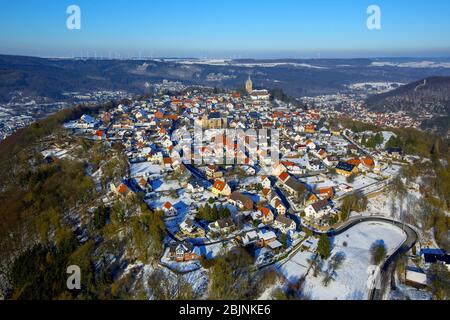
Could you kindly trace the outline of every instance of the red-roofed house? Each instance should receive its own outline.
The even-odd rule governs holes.
[[[369,157],[365,157],[363,158],[362,159],[362,163],[364,166],[366,168],[370,170],[374,169],[375,165],[375,163],[373,159]]]
[[[280,174],[279,177],[278,177],[281,182],[284,183],[288,180],[290,176],[289,175],[287,172],[284,172]]]
[[[165,216],[169,217],[178,215],[177,214],[177,211],[175,207],[169,202],[167,202],[163,205],[162,209],[164,212]]]
[[[321,199],[325,199],[332,198],[334,195],[334,191],[332,187],[324,187],[319,189],[319,195]]]
[[[216,180],[212,188],[212,192],[217,196],[223,195],[224,196],[230,196],[231,194],[231,189],[230,187],[225,181],[221,180]]]
[[[269,208],[265,207],[259,207],[258,209],[261,213],[262,214],[262,218],[261,219],[264,224],[271,224],[274,220],[274,216],[272,212]]]
[[[115,192],[118,196],[127,197],[133,194],[133,192],[123,183],[121,183],[116,187],[112,182],[110,186],[111,191]]]

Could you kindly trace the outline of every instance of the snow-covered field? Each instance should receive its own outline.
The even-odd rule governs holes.
[[[153,176],[158,175],[161,173],[161,166],[152,164],[149,162],[145,162],[141,163],[136,163],[131,165],[131,176],[132,178],[145,176],[145,177],[149,177]]]
[[[349,88],[353,90],[357,90],[362,91],[360,90],[365,90],[367,86],[369,86],[380,93],[386,92],[395,89],[396,87],[404,85],[403,83],[395,82],[365,82],[361,83],[355,83],[348,86]]]
[[[49,157],[54,157],[59,159],[70,158],[70,157],[68,154],[69,151],[67,150],[56,148],[51,148],[53,149],[48,149],[41,152],[44,158]]]
[[[384,242],[388,251],[388,255],[392,254],[406,239],[406,234],[400,229],[390,224],[382,222],[364,222],[350,229],[346,232],[333,239],[332,257],[337,254],[345,256],[345,259],[341,266],[337,269],[332,281],[326,286],[323,284],[324,274],[328,267],[328,263],[324,263],[321,274],[315,278],[312,271],[307,274],[304,290],[304,294],[315,300],[362,300],[367,299],[369,291],[367,284],[369,276],[368,270],[371,265],[370,247],[376,242]],[[287,263],[278,270],[289,280],[295,281],[300,277],[305,274],[311,254],[304,252],[300,252]]]
[[[370,186],[376,186],[380,182],[374,178],[378,177],[371,174],[361,175],[356,176],[354,182],[348,184],[346,177],[339,175],[333,177],[315,176],[302,179],[310,186],[314,189],[325,187],[334,187],[336,188],[343,185],[347,185],[351,186],[355,190],[360,190],[366,188]],[[341,190],[336,190],[336,196],[339,197],[345,195],[345,191]],[[380,177],[377,178],[380,179]]]
[[[278,270],[288,281],[293,282],[297,281],[304,276],[305,276],[309,268],[310,262],[314,257],[314,253],[307,251],[300,251],[295,255],[287,262],[279,267],[278,266]]]
[[[388,66],[392,67],[409,68],[450,68],[450,63],[446,62],[441,62],[429,61],[423,60],[425,61],[409,62],[399,63],[395,62],[381,61],[372,62],[371,66],[374,67],[383,67]]]
[[[183,280],[190,284],[194,293],[199,296],[203,295],[208,285],[208,271],[202,268],[195,271],[186,274],[181,276]],[[148,285],[148,280],[151,275],[156,270],[150,265],[145,265],[143,269],[142,279],[145,291],[150,299],[154,299],[151,288]],[[174,285],[178,282],[176,274],[166,268],[161,268],[161,269],[171,281]]]

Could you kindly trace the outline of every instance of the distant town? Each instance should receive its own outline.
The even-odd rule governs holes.
[[[336,117],[345,116],[360,121],[380,126],[402,128],[406,127],[420,129],[421,125],[424,120],[432,119],[435,115],[425,110],[416,117],[405,111],[391,112],[377,112],[369,111],[365,106],[365,100],[371,95],[383,93],[399,87],[402,83],[376,82],[374,83],[357,83],[349,86],[341,93],[311,97],[304,97],[296,99],[299,105],[307,106],[307,108],[320,110],[329,117]],[[11,102],[0,104],[0,139],[4,139],[19,129],[24,127],[57,111],[78,104],[84,104],[88,105],[127,98],[132,98],[133,94],[122,91],[95,91],[91,92],[69,92],[63,94],[64,100],[59,102],[45,97],[24,95],[20,92],[12,92],[9,97]],[[179,81],[171,81],[165,80],[159,83],[146,84],[147,90],[159,92],[181,92],[188,86]],[[222,81],[224,76],[220,74],[210,74],[207,78],[211,81]],[[280,100],[275,102],[277,106],[291,109],[292,105],[279,105]],[[259,100],[258,91],[256,89],[253,98]],[[271,96],[267,92],[263,92],[267,99]]]

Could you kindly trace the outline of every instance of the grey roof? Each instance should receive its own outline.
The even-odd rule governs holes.
[[[279,215],[276,219],[276,221],[283,224],[288,227],[290,227],[294,222],[293,220],[281,215]]]
[[[230,198],[235,201],[242,201],[240,202],[244,203],[248,201],[251,201],[253,203],[252,199],[250,197],[246,196],[241,193],[237,191],[236,191],[231,194]]]
[[[301,193],[305,191],[306,189],[306,187],[301,183],[295,179],[291,177],[285,183],[288,187],[294,190],[299,193]]]
[[[314,209],[316,212],[319,211],[327,206],[328,206],[328,200],[322,200],[317,202],[312,205]]]
[[[224,228],[226,228],[234,226],[234,225],[233,221],[229,218],[225,219],[222,219],[217,221],[217,223],[221,229]]]

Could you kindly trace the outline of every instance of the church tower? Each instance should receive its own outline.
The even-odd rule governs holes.
[[[253,92],[253,84],[251,79],[249,75],[248,81],[247,79],[246,84],[247,85],[245,85],[247,93],[250,94]]]

